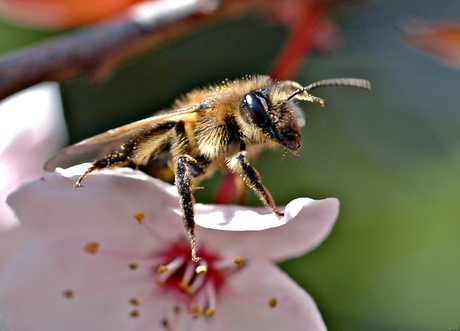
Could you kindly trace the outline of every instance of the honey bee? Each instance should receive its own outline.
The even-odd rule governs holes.
[[[195,232],[194,209],[195,200],[192,192],[196,180],[213,173],[220,168],[239,175],[249,188],[253,190],[260,200],[268,209],[279,217],[284,215],[277,209],[271,194],[263,184],[260,175],[248,160],[247,148],[258,145],[264,147],[279,147],[296,154],[301,146],[301,128],[305,122],[303,112],[295,101],[302,100],[324,104],[323,100],[308,93],[312,89],[325,86],[346,86],[370,89],[370,81],[353,78],[337,78],[322,80],[303,87],[298,83],[291,81],[276,81],[267,76],[257,75],[234,81],[226,80],[217,85],[206,88],[194,90],[175,101],[171,109],[164,113],[117,128],[84,140],[64,149],[46,163],[45,170],[52,171],[58,166],[65,167],[91,160],[93,164],[82,174],[74,185],[77,189],[82,187],[82,182],[91,172],[111,167],[119,167],[129,165],[144,166],[148,164],[158,173],[153,176],[174,181],[180,198],[180,207],[185,228],[189,232],[192,260],[196,262],[200,259],[197,255]]]

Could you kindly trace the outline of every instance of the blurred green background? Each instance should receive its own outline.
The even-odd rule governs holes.
[[[257,162],[257,167],[278,204],[284,204],[298,196],[320,198],[335,196],[341,200],[341,213],[332,234],[318,249],[303,257],[284,262],[280,265],[314,297],[329,329],[333,331],[356,330],[446,330],[460,324],[460,116],[460,72],[442,65],[404,45],[397,35],[396,27],[411,18],[431,20],[460,19],[460,2],[443,0],[381,0],[339,7],[330,15],[341,31],[338,47],[329,54],[310,54],[294,79],[304,85],[320,79],[346,76],[370,79],[373,91],[334,87],[315,90],[313,94],[325,99],[326,106],[303,104],[309,121],[303,131],[303,145],[299,159],[291,155],[282,158],[283,151],[266,151]],[[227,78],[236,78],[253,73],[268,73],[286,37],[286,28],[270,24],[255,15],[219,24],[145,54],[121,68],[106,82],[93,83],[83,76],[61,84],[71,142],[144,117],[170,104],[174,98],[194,87],[201,86]],[[0,51],[4,52],[42,39],[52,34],[1,24],[0,29]],[[217,177],[203,183],[207,189],[199,191],[198,201],[209,201],[218,182]],[[249,204],[259,205],[258,199],[250,192]]]

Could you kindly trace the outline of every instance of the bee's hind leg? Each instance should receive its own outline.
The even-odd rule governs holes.
[[[194,218],[195,214],[194,208],[195,200],[192,193],[193,189],[193,177],[197,177],[205,172],[205,166],[198,164],[197,160],[187,155],[185,155],[178,158],[175,168],[174,175],[175,173],[175,182],[180,198],[180,204],[184,226],[189,233],[190,238],[192,261],[197,262],[201,259],[197,255],[195,231],[194,230],[196,226]]]

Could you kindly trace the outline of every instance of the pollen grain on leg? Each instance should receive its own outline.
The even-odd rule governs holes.
[[[100,246],[101,245],[97,242],[91,242],[87,244],[86,244],[84,248],[84,252],[85,251],[90,254],[95,254],[97,253]]]

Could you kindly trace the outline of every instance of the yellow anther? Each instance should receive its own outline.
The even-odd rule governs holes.
[[[204,309],[203,305],[195,303],[193,303],[189,306],[189,310],[193,317],[196,318],[200,317],[203,313],[204,311]]]
[[[179,287],[180,288],[184,290],[188,289],[189,288],[189,284],[188,283],[184,281],[180,281],[178,285]]]
[[[164,273],[168,271],[169,271],[168,267],[164,265],[160,265],[157,270],[159,273]]]
[[[64,296],[69,299],[73,298],[74,294],[73,290],[69,289],[65,290],[64,289],[63,294]]]
[[[236,258],[235,256],[234,262],[238,267],[242,267],[244,265],[244,261],[242,257],[241,256],[237,256]]]
[[[268,305],[273,308],[277,305],[277,299],[275,298],[270,298],[268,301]]]
[[[209,317],[213,316],[215,312],[215,310],[211,308],[207,308],[205,312],[205,314]]]
[[[142,223],[142,222],[145,217],[145,215],[143,211],[140,211],[138,212],[133,215],[136,220],[137,220],[139,224]]]
[[[90,254],[96,254],[99,248],[99,243],[95,242],[89,242],[84,248],[85,251]]]
[[[203,265],[200,265],[196,267],[196,273],[202,275],[206,275],[207,273],[207,267]]]

